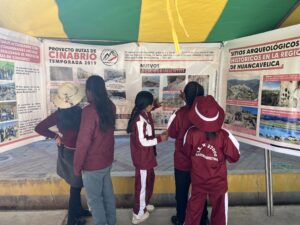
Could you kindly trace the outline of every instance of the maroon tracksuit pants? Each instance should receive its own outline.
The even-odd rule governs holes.
[[[154,170],[153,168],[148,170],[140,170],[136,168],[135,171],[135,187],[134,204],[133,213],[139,216],[143,215],[146,211],[146,207],[149,203],[151,197],[153,193],[153,191],[155,176]]]
[[[184,225],[199,225],[203,210],[204,205],[208,195],[212,208],[211,216],[211,220],[210,224],[213,225],[227,225],[228,202],[228,197],[227,193],[211,193],[193,192],[189,200],[186,213],[186,217]]]

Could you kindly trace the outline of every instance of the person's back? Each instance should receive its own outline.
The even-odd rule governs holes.
[[[175,184],[176,190],[175,189],[176,207],[176,215],[171,216],[171,222],[175,225],[182,225],[185,219],[186,209],[189,189],[191,181],[190,168],[191,170],[191,162],[189,158],[184,154],[183,149],[183,141],[185,133],[192,124],[187,116],[192,106],[194,99],[198,96],[204,96],[204,89],[198,82],[192,81],[185,86],[184,91],[180,95],[187,105],[183,106],[175,112],[171,116],[168,123],[168,133],[170,137],[175,138],[174,165]],[[207,215],[208,213],[206,204],[203,211],[203,215],[201,220],[200,225],[206,225],[208,221]]]
[[[108,97],[104,81],[102,77],[95,75],[91,75],[86,82],[86,91],[87,99],[90,104],[83,109],[82,114],[80,128],[76,145],[77,150],[75,154],[74,163],[74,170],[75,174],[82,174],[83,181],[86,191],[87,201],[93,217],[93,221],[95,225],[101,225],[105,224],[112,225],[116,225],[116,215],[115,198],[110,174],[113,160],[114,150],[114,137],[115,121],[116,107]]]
[[[211,221],[211,225],[226,225],[227,223],[228,193],[226,160],[230,162],[235,162],[240,158],[239,148],[239,144],[233,135],[229,131],[222,129],[225,116],[224,110],[218,104],[212,96],[202,96],[195,99],[192,107],[188,115],[191,122],[194,126],[188,130],[184,138],[184,152],[191,160],[192,167],[191,170],[192,192],[188,204],[185,225],[198,225],[200,220],[201,215],[207,196],[209,197],[212,206]]]
[[[136,168],[144,170],[151,169],[157,166],[157,163],[155,153],[155,145],[162,140],[158,139],[160,138],[155,138],[154,131],[149,117],[151,116],[150,113],[142,112],[133,120],[132,126],[132,130],[130,134],[130,145],[132,161]],[[148,134],[143,136],[146,138],[141,139],[141,131],[143,131]],[[139,130],[139,125],[143,125],[143,128]]]
[[[151,114],[151,112],[155,107],[153,96],[149,91],[140,91],[135,98],[135,104],[128,122],[127,131],[130,135],[130,140],[131,156],[135,170],[135,182],[134,203],[132,219],[132,224],[138,224],[149,218],[149,211],[153,211],[155,207],[149,204],[153,192],[155,176],[154,169],[157,165],[155,153],[156,151],[155,147],[158,143],[167,139],[167,135],[164,133],[155,137],[153,120]]]
[[[112,164],[114,155],[114,127],[110,127],[104,132],[99,129],[99,119],[96,108],[95,104],[91,103],[82,110],[82,116],[80,130],[78,137],[80,137],[76,143],[77,149],[86,149],[86,146],[89,146],[88,152],[79,151],[75,162],[75,167],[78,167],[78,157],[85,157],[84,161],[80,161],[84,164],[81,165],[83,169],[89,170],[100,169],[104,168]],[[115,115],[116,110],[116,106],[112,103],[113,111]]]
[[[189,130],[190,136],[193,140],[192,140],[194,148],[192,150],[190,155],[192,167],[191,172],[191,177],[194,189],[201,192],[207,193],[222,192],[226,192],[228,188],[227,185],[227,171],[226,160],[230,162],[236,162],[239,158],[239,153],[233,143],[230,139],[230,133],[223,129],[220,130],[215,133],[215,137],[207,141],[205,132],[201,131],[195,127],[194,127]]]

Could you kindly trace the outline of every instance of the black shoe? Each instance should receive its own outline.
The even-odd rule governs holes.
[[[91,212],[89,210],[85,209],[81,209],[78,214],[79,217],[88,217],[92,216]]]
[[[171,217],[171,222],[175,225],[183,225],[183,223],[178,220],[177,215],[176,217],[175,215]]]

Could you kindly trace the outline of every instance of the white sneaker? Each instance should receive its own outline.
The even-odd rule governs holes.
[[[151,212],[155,210],[155,209],[154,205],[150,205],[150,204],[146,206],[147,211]]]
[[[145,212],[143,215],[139,216],[133,213],[132,222],[132,224],[138,224],[148,219],[150,214],[148,213],[150,212]]]

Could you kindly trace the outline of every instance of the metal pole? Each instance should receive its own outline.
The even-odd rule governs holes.
[[[268,216],[272,216],[273,214],[273,201],[272,184],[272,172],[271,155],[271,151],[266,149],[265,150],[265,169],[266,187],[267,205],[267,214]]]
[[[273,216],[274,215],[273,202],[273,190],[272,185],[273,187],[272,178],[272,151],[270,150],[268,150],[269,160],[269,165],[268,163],[269,169],[269,191],[270,189],[269,193],[270,197],[269,196],[270,202],[270,216]]]

